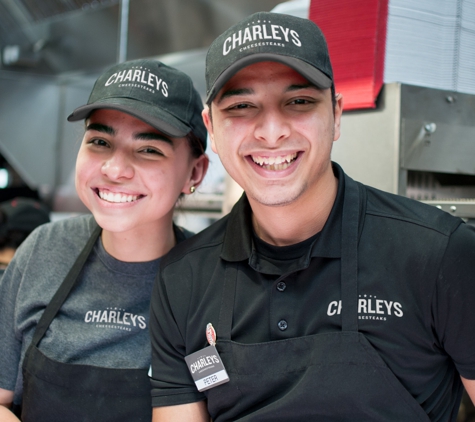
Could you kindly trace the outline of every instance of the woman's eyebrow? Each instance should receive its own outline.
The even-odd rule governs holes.
[[[141,140],[155,140],[165,142],[173,146],[174,144],[172,139],[163,134],[154,132],[140,132],[135,134],[134,135],[134,139]]]
[[[105,133],[109,135],[115,135],[116,133],[115,129],[110,126],[98,123],[90,123],[86,126],[86,130],[91,130],[100,132]]]

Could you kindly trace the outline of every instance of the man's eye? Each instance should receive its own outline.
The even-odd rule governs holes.
[[[296,99],[292,101],[291,104],[295,104],[299,105],[308,104],[309,102],[308,100],[304,99]]]
[[[250,107],[249,104],[241,103],[232,106],[227,109],[232,110],[236,110],[245,109]]]
[[[154,154],[163,156],[163,153],[160,151],[156,149],[152,148],[144,148],[140,151],[146,154]]]

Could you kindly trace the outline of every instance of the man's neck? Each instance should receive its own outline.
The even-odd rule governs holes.
[[[332,174],[329,178],[318,190],[318,192],[308,192],[300,198],[289,205],[281,206],[267,206],[259,203],[249,198],[252,210],[252,219],[254,230],[259,237],[266,242],[278,246],[285,246],[295,244],[304,241],[322,230],[329,216],[337,195],[338,187],[338,179]]]

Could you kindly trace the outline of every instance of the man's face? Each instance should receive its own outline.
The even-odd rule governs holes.
[[[307,195],[318,194],[332,173],[330,158],[332,143],[340,136],[341,98],[337,99],[335,110],[333,110],[330,89],[320,90],[307,81],[303,76],[287,66],[276,62],[260,62],[244,68],[230,79],[212,102],[212,122],[208,110],[204,110],[203,117],[211,138],[213,151],[219,154],[224,166],[230,175],[246,192],[251,202],[269,206],[288,205],[304,199]]]

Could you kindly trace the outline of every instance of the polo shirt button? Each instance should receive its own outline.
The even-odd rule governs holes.
[[[281,331],[285,331],[286,330],[288,326],[287,321],[283,320],[282,320],[278,322],[278,327]]]
[[[277,290],[281,292],[283,292],[286,288],[286,283],[282,281],[278,283],[277,284]]]

